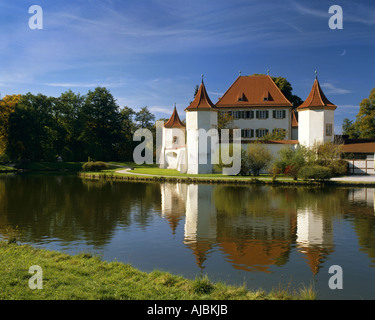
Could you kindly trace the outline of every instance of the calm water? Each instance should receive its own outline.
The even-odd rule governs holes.
[[[143,271],[158,269],[193,278],[200,274],[206,274],[215,281],[221,280],[230,284],[245,284],[250,288],[262,288],[267,290],[280,284],[297,288],[303,284],[314,284],[320,299],[375,299],[375,241],[374,188],[307,188],[256,186],[190,185],[181,184],[90,181],[73,176],[53,176],[19,175],[0,177],[0,236],[6,237],[10,226],[19,230],[21,243],[29,243],[35,246],[72,253],[89,252],[101,255],[105,260],[115,260],[130,263]],[[331,275],[328,270],[331,265],[340,265],[343,271],[343,290],[331,290],[327,284]]]

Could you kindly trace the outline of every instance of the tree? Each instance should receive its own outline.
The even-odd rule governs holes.
[[[9,127],[9,117],[11,113],[13,113],[21,97],[21,95],[8,95],[1,99],[0,102],[0,157],[4,155],[8,143]]]
[[[295,149],[291,148],[284,148],[279,151],[278,155],[278,159],[273,163],[273,168],[275,172],[284,174],[293,177],[294,180],[297,180],[299,171],[306,165],[311,157],[311,150],[303,146],[299,146],[299,147]]]
[[[138,124],[138,128],[149,129],[151,129],[153,126],[155,121],[155,117],[149,110],[147,106],[145,106],[138,112],[137,112],[135,116],[135,120]]]
[[[343,134],[349,135],[349,138],[355,139],[356,138],[360,138],[364,139],[375,138],[375,88],[373,88],[370,93],[369,97],[362,100],[360,104],[360,109],[356,117],[356,121],[354,122],[346,118],[344,119],[342,127],[343,127]]]
[[[81,109],[80,115],[82,122],[83,130],[79,138],[84,143],[86,155],[92,157],[96,160],[114,160],[116,157],[116,152],[120,141],[121,125],[121,119],[118,105],[116,104],[115,100],[110,91],[102,87],[98,87],[93,91],[89,91],[87,95],[84,103]]]
[[[281,77],[272,77],[272,79],[287,99],[292,103],[293,107],[293,108],[297,108],[299,106],[303,103],[303,101],[299,96],[292,94],[293,89],[291,85],[285,78]]]
[[[247,151],[248,165],[252,173],[256,176],[260,175],[260,171],[268,167],[272,159],[272,155],[265,145],[261,144],[263,143],[256,142],[256,143],[249,145]]]
[[[359,137],[359,133],[353,121],[347,118],[346,117],[343,121],[342,128],[343,135],[347,135],[350,139],[356,139]]]
[[[131,161],[133,158],[133,151],[136,144],[133,140],[133,134],[136,129],[136,126],[133,120],[133,118],[136,114],[134,110],[126,106],[121,109],[120,113],[121,129],[121,140],[119,145],[118,154],[119,158],[124,161]]]
[[[68,90],[55,100],[53,116],[57,130],[57,136],[56,147],[57,155],[61,155],[65,161],[82,161],[86,159],[86,157],[83,151],[83,145],[79,138],[83,130],[80,112],[85,100],[85,97]]]
[[[54,99],[41,94],[35,95],[28,93],[21,97],[14,111],[9,118],[9,134],[7,152],[11,159],[19,160],[26,159],[35,161],[46,160],[54,160],[55,156],[54,143],[56,139],[56,131],[53,122],[52,114]]]

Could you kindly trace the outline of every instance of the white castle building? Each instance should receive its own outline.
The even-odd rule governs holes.
[[[170,120],[164,124],[160,168],[177,169],[180,173],[197,174],[207,174],[213,171],[211,144],[214,138],[218,138],[215,134],[218,124],[218,112],[227,113],[233,117],[233,128],[241,129],[241,143],[243,148],[269,133],[282,131],[286,133],[284,140],[275,140],[264,142],[267,147],[274,153],[285,147],[297,148],[300,144],[310,147],[317,143],[333,141],[334,137],[334,111],[337,107],[327,99],[322,90],[316,77],[309,95],[301,105],[294,109],[292,104],[283,94],[269,75],[255,75],[251,76],[239,76],[224,94],[214,105],[208,95],[203,80],[194,99],[186,109],[186,126],[180,119],[175,106]],[[207,138],[207,133],[211,134],[211,138]],[[208,159],[202,163],[201,159]]]

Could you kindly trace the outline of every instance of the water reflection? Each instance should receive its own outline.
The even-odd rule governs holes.
[[[174,256],[179,255],[183,265],[191,261],[202,271],[215,256],[222,269],[228,266],[234,270],[267,274],[274,272],[275,267],[290,267],[290,262],[299,259],[315,276],[332,254],[350,247],[365,254],[371,265],[375,266],[375,237],[374,188],[322,188],[214,185],[170,183],[132,183],[82,180],[74,176],[2,176],[0,180],[0,234],[6,235],[8,226],[18,227],[22,235],[21,241],[38,244],[58,241],[62,246],[74,243],[83,243],[92,247],[115,251],[128,255],[130,250],[133,255],[142,256],[151,265],[158,259],[165,259],[167,265],[179,264]],[[356,239],[345,240],[348,230],[355,233]],[[181,252],[181,245],[188,252],[188,258]],[[163,229],[163,224],[167,226],[167,230]],[[173,239],[167,237],[172,234]]]
[[[283,266],[289,261],[291,252],[295,247],[299,252],[315,276],[326,259],[335,250],[333,222],[349,218],[357,232],[361,248],[374,260],[375,235],[374,216],[374,189],[278,187],[258,186],[246,187],[199,185],[163,184],[161,188],[162,207],[169,221],[180,222],[185,211],[184,244],[191,249],[198,265],[201,269],[215,246],[225,255],[225,260],[237,270],[271,272],[271,266]]]

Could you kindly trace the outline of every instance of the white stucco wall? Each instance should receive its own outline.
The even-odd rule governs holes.
[[[203,137],[205,140],[205,136],[200,135],[199,129],[204,130],[208,133],[210,129],[217,129],[217,112],[213,111],[189,111],[186,115],[187,141],[187,159],[188,163],[187,174],[203,174],[212,173],[213,165],[211,162],[210,151],[208,154],[207,150],[211,150],[211,140],[209,137],[207,140],[207,148],[202,148],[202,144],[206,142],[202,140]],[[207,156],[207,163],[202,163],[202,160]],[[201,139],[198,138],[201,136]]]
[[[320,143],[324,142],[333,141],[334,135],[334,110],[325,110],[321,109],[319,110],[309,110],[299,111],[299,115],[298,138],[300,143],[309,147],[313,146],[316,143]],[[332,136],[326,136],[326,124],[332,124]]]

